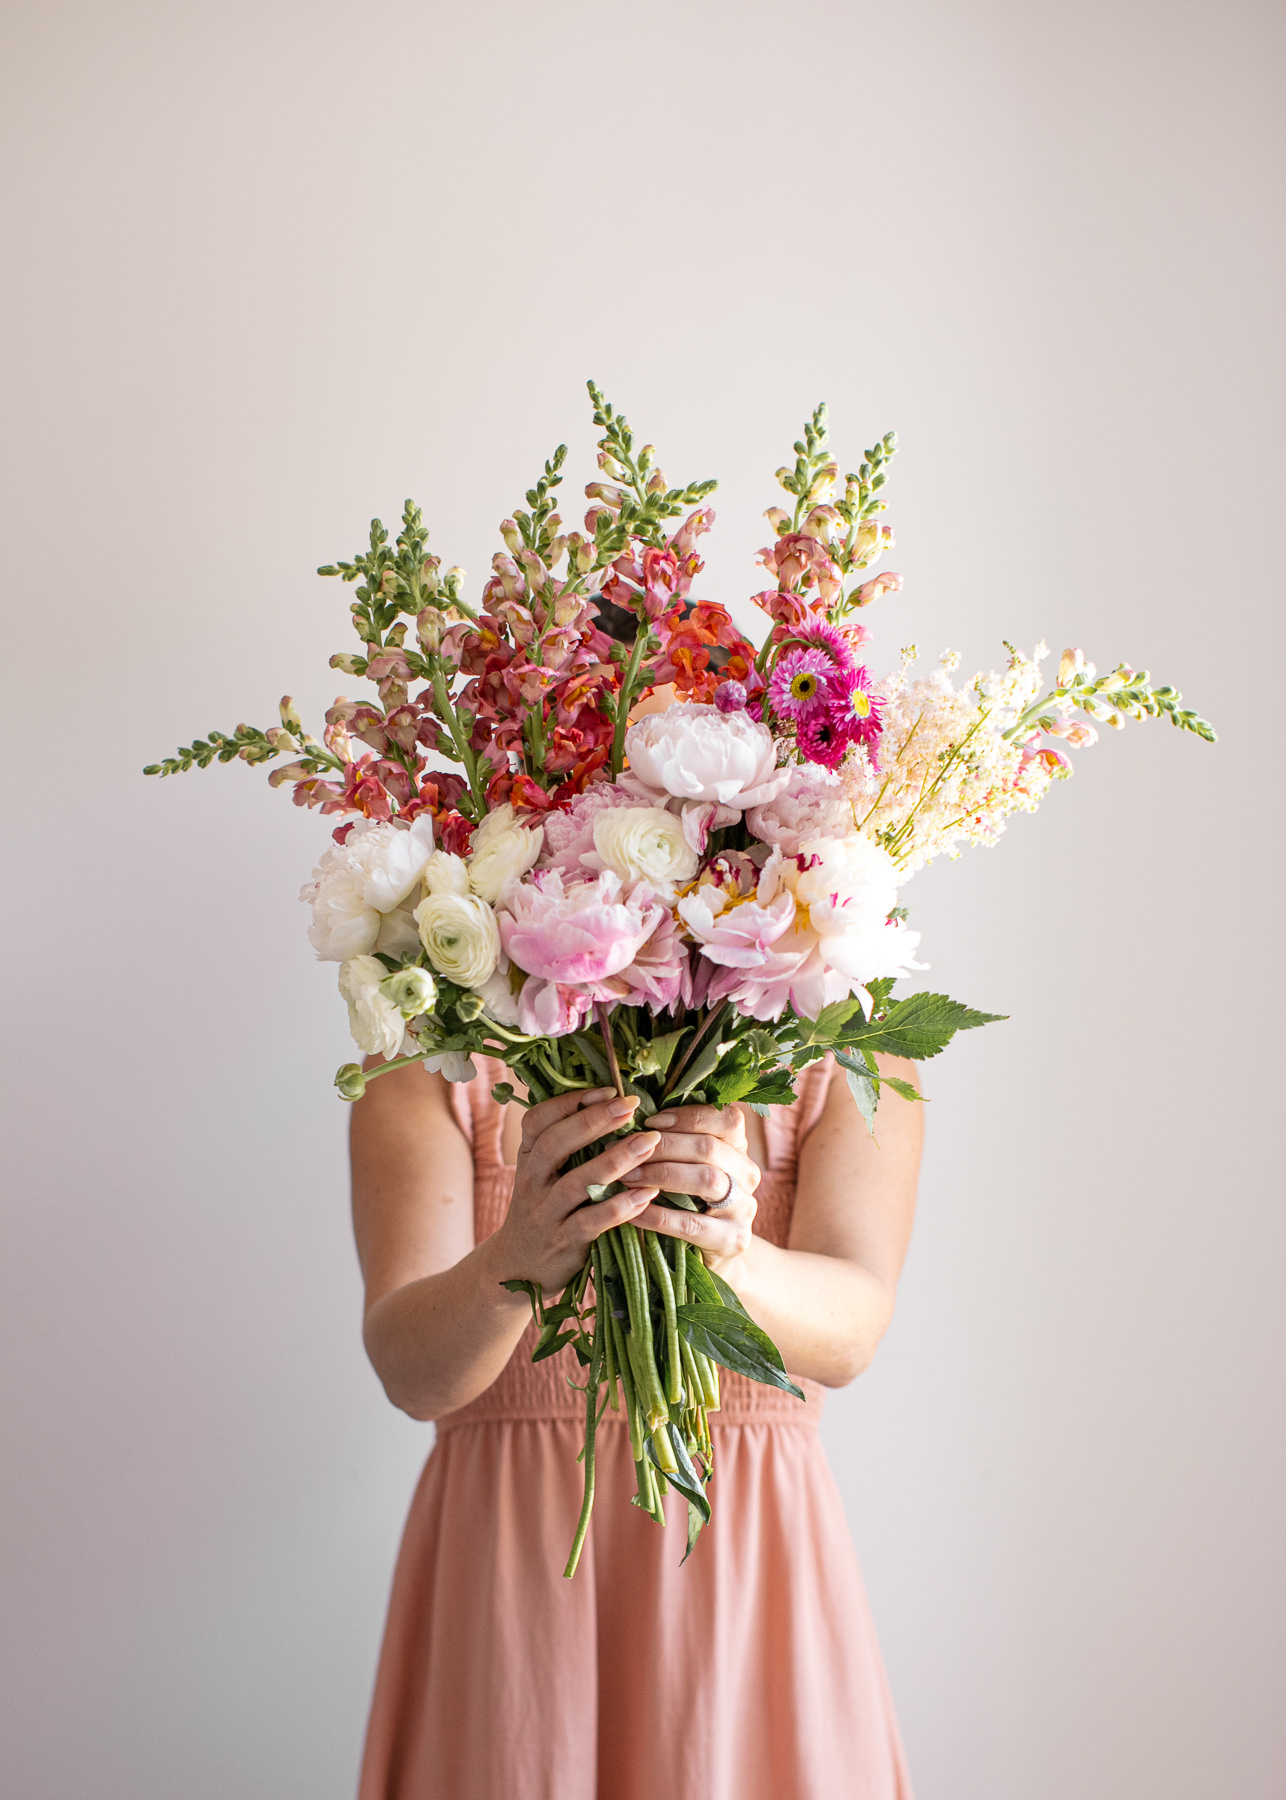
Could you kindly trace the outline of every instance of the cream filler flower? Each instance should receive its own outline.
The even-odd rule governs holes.
[[[697,871],[699,857],[688,841],[680,818],[660,807],[607,808],[594,818],[594,850],[580,857],[586,867],[611,870],[625,882],[644,881],[662,898],[671,899],[677,885],[690,881]]]
[[[789,768],[778,769],[776,744],[769,730],[743,710],[726,714],[713,707],[679,703],[638,720],[626,733],[625,748],[633,774],[649,788],[685,800],[712,802],[741,810],[761,805],[779,793],[789,779]]]
[[[391,1058],[398,1054],[405,1036],[404,1013],[382,988],[388,972],[376,956],[360,954],[345,961],[339,969],[338,988],[348,1007],[351,1033],[359,1048],[368,1054]]]

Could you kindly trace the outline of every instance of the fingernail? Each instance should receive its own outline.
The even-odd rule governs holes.
[[[634,1148],[636,1155],[639,1159],[651,1154],[660,1141],[659,1134],[653,1130],[638,1135],[635,1141]]]
[[[654,1115],[651,1121],[652,1125],[659,1129],[667,1128],[676,1124],[676,1114],[671,1111]]]
[[[626,1096],[615,1100],[609,1108],[609,1116],[622,1119],[629,1117],[637,1107],[638,1101],[636,1097]]]
[[[580,1098],[580,1105],[587,1106],[599,1102],[615,1094],[616,1090],[612,1087],[603,1087],[584,1091]]]

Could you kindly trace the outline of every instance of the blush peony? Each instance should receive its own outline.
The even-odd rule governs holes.
[[[764,804],[782,790],[790,776],[787,768],[777,769],[775,743],[768,729],[744,711],[725,713],[714,707],[680,703],[639,720],[626,732],[625,747],[633,774],[649,788],[682,800],[712,801],[741,810]]]
[[[407,827],[389,822],[358,822],[342,844],[327,849],[313,873],[313,879],[301,889],[300,899],[313,907],[308,935],[319,960],[343,962],[373,950],[381,933],[381,916],[393,912],[411,893],[433,853],[432,820],[423,816]]]

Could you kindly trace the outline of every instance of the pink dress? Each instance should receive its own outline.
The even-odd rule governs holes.
[[[623,1420],[609,1410],[599,1431],[596,1500],[589,1540],[573,1580],[561,1576],[580,1506],[583,1399],[566,1385],[579,1368],[569,1351],[532,1366],[530,1331],[496,1382],[472,1404],[443,1418],[410,1511],[397,1563],[365,1746],[358,1800],[912,1800],[901,1743],[853,1546],[817,1429],[823,1393],[806,1381],[806,1403],[721,1370],[722,1410],[715,1415],[714,1516],[684,1567],[686,1505],[674,1494],[665,1531],[628,1502],[636,1482]],[[796,1106],[772,1111],[755,1231],[784,1245],[793,1209],[797,1145],[822,1111],[830,1063],[805,1070]],[[488,1063],[472,1084],[452,1090],[474,1147],[477,1238],[497,1230],[511,1197],[513,1171],[501,1161],[502,1114],[489,1090],[505,1071]]]

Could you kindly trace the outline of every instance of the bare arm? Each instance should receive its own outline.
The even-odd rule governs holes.
[[[822,1115],[801,1146],[796,1202],[789,1246],[785,1250],[751,1234],[758,1172],[745,1155],[745,1135],[733,1125],[736,1108],[721,1116],[709,1108],[680,1108],[674,1132],[634,1177],[716,1200],[727,1190],[726,1174],[733,1174],[743,1193],[727,1209],[700,1216],[650,1206],[636,1222],[701,1245],[709,1263],[733,1287],[750,1313],[774,1339],[791,1371],[831,1386],[845,1385],[865,1369],[892,1317],[898,1279],[909,1242],[923,1131],[921,1106],[884,1089],[877,1118],[878,1142],[871,1137],[840,1074],[831,1081]],[[915,1066],[900,1059],[880,1059],[882,1069],[914,1083]],[[699,1157],[682,1148],[683,1134],[702,1148]],[[689,1161],[690,1184],[683,1184],[683,1161]]]
[[[353,1107],[351,1135],[355,1231],[366,1291],[364,1338],[369,1357],[392,1402],[417,1419],[432,1419],[470,1402],[496,1379],[516,1346],[531,1314],[528,1299],[499,1285],[508,1278],[539,1280],[550,1294],[558,1291],[578,1272],[592,1237],[640,1212],[657,1191],[648,1185],[591,1208],[584,1205],[586,1182],[611,1182],[636,1165],[657,1143],[655,1132],[614,1141],[593,1160],[561,1177],[557,1171],[574,1151],[612,1133],[628,1120],[636,1102],[618,1101],[611,1090],[561,1097],[526,1112],[512,1203],[502,1229],[479,1245],[473,1239],[473,1155],[452,1114],[446,1082],[411,1065],[380,1078]]]

